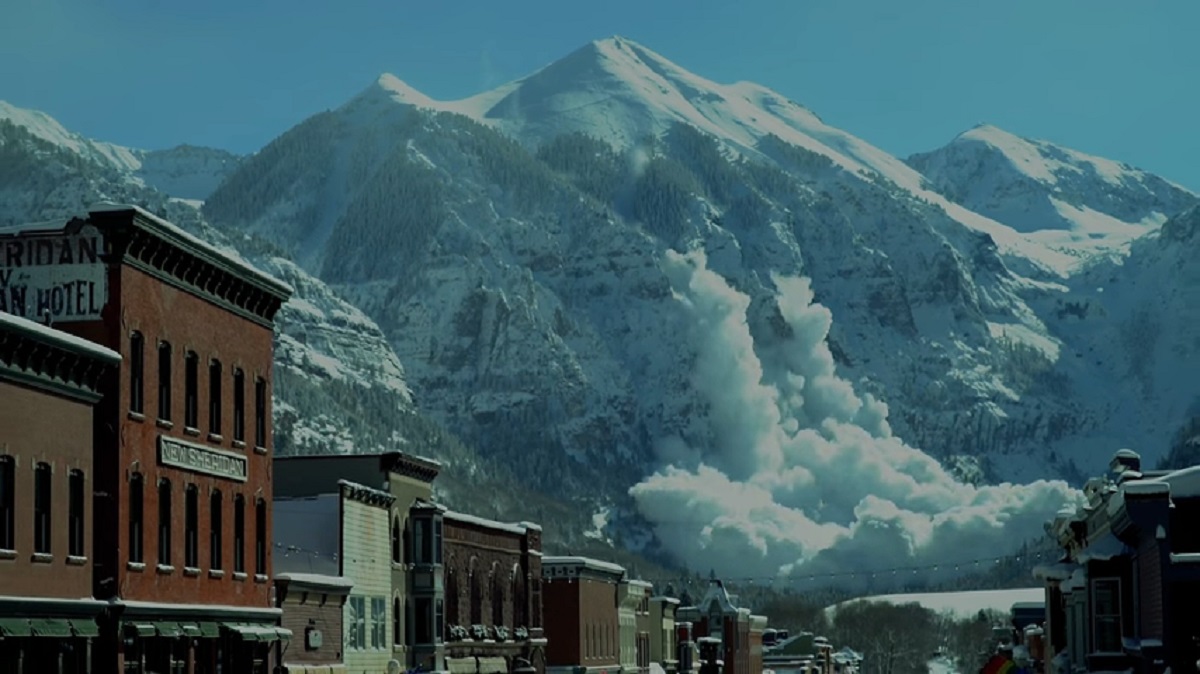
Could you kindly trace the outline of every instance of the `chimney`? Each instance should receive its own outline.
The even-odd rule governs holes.
[[[1141,470],[1141,458],[1138,453],[1130,449],[1120,449],[1114,455],[1109,466],[1110,470],[1114,475],[1118,475],[1126,471],[1133,471],[1137,472]]]

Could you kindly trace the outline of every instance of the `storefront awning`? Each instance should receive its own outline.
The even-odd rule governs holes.
[[[220,636],[220,629],[218,624],[214,622],[200,622],[198,625],[201,636],[207,638],[215,638]]]
[[[11,637],[28,637],[32,634],[29,619],[19,618],[0,618],[0,636]]]
[[[197,623],[189,622],[181,622],[180,626],[185,636],[193,638],[203,636],[200,627]]]
[[[99,637],[99,630],[97,624],[93,618],[71,618],[70,623],[76,637],[91,638]]]
[[[508,674],[508,667],[505,658],[501,657],[478,657],[479,674]]]
[[[139,637],[153,637],[156,633],[156,629],[154,625],[150,623],[141,622],[137,623],[125,623],[124,627],[127,632]]]
[[[30,619],[29,623],[32,629],[33,636],[38,637],[68,638],[73,636],[71,625],[66,619]]]
[[[167,638],[176,638],[184,636],[185,633],[179,623],[174,622],[156,621],[153,624],[159,636]]]
[[[271,625],[258,625],[243,623],[221,623],[222,627],[236,634],[246,641],[256,641],[267,642],[283,640],[290,640],[292,634],[291,630]]]

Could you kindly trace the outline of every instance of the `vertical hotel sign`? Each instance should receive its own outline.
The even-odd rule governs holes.
[[[48,318],[55,323],[99,320],[107,299],[107,277],[105,265],[100,257],[103,251],[103,237],[94,226],[86,225],[78,229],[68,228],[60,231],[20,234],[10,237],[0,236],[0,311],[41,322]]]

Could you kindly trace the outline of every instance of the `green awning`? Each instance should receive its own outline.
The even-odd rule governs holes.
[[[156,629],[154,625],[149,623],[125,623],[124,626],[128,631],[139,637],[153,637],[156,633]]]
[[[70,623],[64,619],[30,619],[30,624],[32,628],[33,636],[40,637],[51,637],[60,638],[72,636],[72,631]]]
[[[260,641],[258,628],[251,625],[243,623],[221,623],[221,626],[237,635],[245,641]]]
[[[202,637],[211,638],[215,638],[220,636],[220,632],[219,625],[214,622],[200,622],[198,625]]]
[[[71,618],[70,623],[74,631],[75,637],[94,638],[99,636],[99,631],[98,626],[94,619],[90,618]]]
[[[274,630],[279,639],[284,642],[290,642],[292,638],[293,634],[292,630],[287,628],[276,626]]]
[[[31,626],[28,619],[20,618],[0,618],[0,636],[13,637],[27,637],[31,635]]]
[[[160,622],[156,621],[153,624],[157,631],[159,636],[169,638],[175,638],[184,636],[184,632],[179,623],[173,622]]]
[[[181,622],[180,627],[186,637],[199,637],[202,633],[199,624],[187,622]]]

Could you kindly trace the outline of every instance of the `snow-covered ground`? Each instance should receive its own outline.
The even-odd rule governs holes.
[[[1044,589],[1040,587],[1028,588],[993,590],[879,595],[853,599],[830,606],[825,609],[827,617],[832,618],[839,608],[848,604],[862,601],[881,602],[896,604],[916,603],[930,610],[940,613],[948,613],[957,619],[967,618],[983,610],[1009,611],[1014,603],[1044,601]]]

